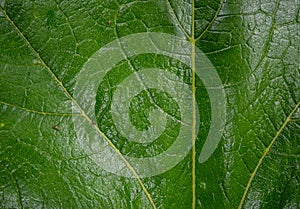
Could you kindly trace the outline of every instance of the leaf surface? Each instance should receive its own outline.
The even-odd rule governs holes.
[[[258,1],[254,0],[202,1],[161,0],[139,1],[10,1],[0,1],[0,83],[1,87],[0,102],[0,207],[5,208],[295,208],[300,207],[300,151],[300,124],[299,20],[300,3],[296,0]],[[199,113],[199,123],[193,120],[188,126],[191,131],[190,141],[195,145],[172,168],[157,175],[143,176],[138,168],[132,163],[131,158],[143,159],[161,154],[172,147],[183,125],[182,110],[175,97],[166,91],[172,87],[167,84],[175,79],[171,74],[179,76],[188,88],[190,99],[194,98],[190,111],[193,117]],[[111,108],[114,101],[121,101],[124,95],[114,98],[122,82],[132,75],[156,68],[165,70],[165,82],[157,82],[160,88],[147,88],[130,99],[128,119],[134,128],[141,133],[149,130],[153,122],[158,124],[159,137],[153,141],[146,137],[147,143],[127,139],[114,118],[123,113]],[[79,85],[78,77],[91,65],[95,57],[118,39],[125,58],[113,65],[108,72],[101,73],[99,65],[111,65],[113,55],[97,65],[103,82],[96,86],[94,101],[88,103],[86,94],[89,90]],[[133,54],[135,50],[126,51],[122,42],[127,36],[141,33],[148,34],[156,33],[174,35],[189,45],[170,45],[174,54],[152,53]],[[199,158],[213,122],[213,108],[217,101],[209,95],[212,88],[223,89],[226,94],[226,117],[226,121],[220,142],[208,160],[201,162]],[[201,50],[210,61],[221,79],[222,86],[207,86],[204,80],[195,74],[197,59],[195,48]],[[130,178],[110,172],[109,168],[128,172]],[[167,115],[166,119],[150,116],[157,110]],[[208,75],[210,69],[200,66],[201,75]],[[144,43],[138,43],[137,48],[152,48]],[[147,82],[141,77],[136,83],[147,86]],[[191,63],[180,60],[179,56],[187,58]],[[165,46],[154,41],[152,46]],[[157,160],[156,164],[164,165],[162,160]]]

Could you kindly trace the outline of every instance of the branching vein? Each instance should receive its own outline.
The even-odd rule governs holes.
[[[112,142],[98,127],[85,112],[79,104],[72,96],[68,91],[63,84],[53,72],[50,68],[41,57],[28,40],[20,30],[14,23],[7,14],[5,10],[1,7],[0,8],[0,9],[6,17],[7,19],[13,27],[19,34],[21,36],[28,46],[33,52],[41,62],[42,64],[50,74],[52,77],[57,83],[62,90],[66,95],[74,104],[79,110],[84,118],[91,124],[96,131],[115,151],[123,161],[125,164],[135,177],[148,198],[150,197],[150,195],[137,172],[136,171],[133,167],[122,154]],[[151,204],[156,208],[152,200]]]
[[[299,101],[286,119],[279,130],[278,130],[276,134],[272,140],[269,145],[265,150],[263,154],[259,160],[257,165],[251,175],[249,180],[247,184],[243,195],[239,205],[238,209],[241,209],[242,208],[246,198],[247,194],[254,179],[264,159],[269,152],[271,148],[282,132],[289,122],[290,122],[293,115],[298,109],[300,104],[300,101]]]

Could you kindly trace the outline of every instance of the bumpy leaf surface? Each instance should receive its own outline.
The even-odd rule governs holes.
[[[63,1],[59,0],[39,1],[0,0],[0,7],[0,178],[0,208],[219,208],[300,208],[300,79],[299,64],[300,37],[299,33],[300,5],[298,0],[151,0],[139,1],[121,0]],[[102,144],[104,149],[109,147],[125,162],[128,157],[143,158],[159,154],[169,148],[178,134],[181,124],[180,108],[174,99],[167,93],[154,88],[139,92],[130,102],[129,121],[140,131],[147,130],[151,124],[149,116],[154,109],[160,109],[170,116],[160,137],[153,142],[142,144],[130,141],[124,137],[114,123],[111,107],[113,96],[118,86],[126,77],[145,68],[159,68],[178,75],[183,75],[184,81],[191,89],[196,99],[200,120],[194,148],[173,168],[157,175],[144,177],[134,172],[135,167],[128,164],[125,168],[132,172],[133,178],[117,175],[100,166],[93,156],[100,153],[87,152]],[[169,56],[153,53],[130,56],[113,66],[103,77],[103,81],[97,90],[93,108],[96,120],[90,118],[86,103],[77,97],[77,77],[91,57],[108,44],[117,39],[142,32],[147,33],[155,32],[175,35],[189,41],[191,47],[197,47],[206,55],[219,74],[226,96],[226,122],[220,143],[207,161],[200,163],[198,159],[210,129],[212,100],[200,79],[193,80],[193,68]],[[107,165],[118,167],[118,162],[106,160]],[[190,59],[196,59],[191,52]],[[83,92],[87,89],[78,89]]]

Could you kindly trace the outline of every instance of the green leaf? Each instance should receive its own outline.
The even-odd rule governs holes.
[[[300,69],[299,65],[300,39],[299,33],[300,5],[298,0],[258,1],[254,0],[186,1],[179,0],[117,1],[24,1],[0,0],[0,19],[0,106],[0,208],[274,208],[300,208],[300,202],[300,91]],[[173,147],[179,137],[182,144],[176,148],[179,152],[159,157]],[[125,99],[135,91],[130,86],[140,86],[144,89],[133,95],[126,104]],[[146,133],[158,134],[155,139]],[[223,111],[223,102],[226,107],[226,115]],[[128,108],[128,114],[123,112],[124,107]],[[182,132],[184,126],[188,132]]]

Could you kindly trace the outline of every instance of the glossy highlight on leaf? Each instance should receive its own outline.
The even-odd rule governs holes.
[[[109,0],[93,1],[24,1],[2,0],[0,4],[0,107],[0,208],[7,208],[221,208],[300,208],[300,124],[299,57],[300,53],[299,18],[300,4],[298,0],[255,1],[233,0],[159,0],[135,1],[129,0],[115,1]]]

